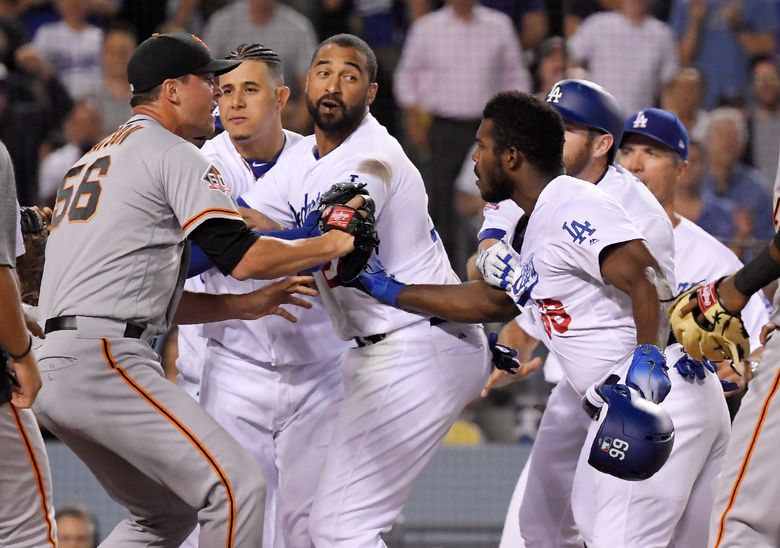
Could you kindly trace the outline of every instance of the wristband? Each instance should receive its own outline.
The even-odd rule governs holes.
[[[33,339],[31,335],[28,335],[28,345],[26,349],[22,354],[16,355],[12,354],[7,348],[6,351],[10,357],[14,360],[19,360],[23,358],[29,354],[32,348]]]

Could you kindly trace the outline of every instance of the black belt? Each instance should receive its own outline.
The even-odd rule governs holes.
[[[51,332],[65,330],[77,330],[77,316],[61,316],[46,320],[45,324],[44,331],[47,334]],[[123,336],[127,338],[141,339],[146,327],[136,324],[127,322]]]
[[[390,333],[381,333],[383,334],[378,334],[360,337],[355,337],[354,339],[357,345],[361,348],[375,344],[380,342],[386,338]],[[431,326],[436,326],[444,323],[448,321],[437,317],[432,317],[429,321]]]

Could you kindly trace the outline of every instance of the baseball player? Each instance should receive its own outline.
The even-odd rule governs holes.
[[[342,361],[345,389],[311,511],[309,529],[314,547],[374,548],[385,546],[380,534],[389,531],[411,493],[414,483],[465,404],[476,396],[488,373],[488,351],[482,328],[451,322],[444,322],[385,306],[356,289],[336,285],[337,266],[332,263],[315,275],[324,303],[342,340],[354,340],[358,347],[347,349]],[[364,183],[376,207],[376,229],[381,239],[379,256],[385,265],[400,276],[423,283],[459,283],[427,212],[427,199],[421,177],[396,140],[370,114],[369,107],[376,95],[376,56],[364,41],[352,35],[336,35],[319,44],[307,76],[306,101],[315,123],[315,135],[304,137],[269,174],[244,197],[247,204],[288,227],[298,226],[317,205],[320,197],[334,182]]]
[[[493,134],[506,140],[504,124],[511,128],[520,111],[511,105],[522,102],[522,97],[496,99],[497,106],[488,105],[478,140],[486,140],[475,155],[480,188],[488,201],[512,196],[522,211],[529,212],[528,203],[535,207],[528,220],[519,254],[504,243],[490,248],[490,254],[481,259],[483,273],[497,256],[507,263],[501,271],[506,278],[514,270],[513,298],[532,316],[535,327],[564,370],[565,380],[557,385],[546,408],[529,463],[528,481],[520,507],[520,527],[526,546],[543,546],[575,543],[566,520],[570,504],[579,532],[589,546],[643,546],[668,545],[680,532],[675,530],[692,485],[701,480],[701,463],[709,461],[709,445],[691,452],[692,427],[680,428],[676,444],[685,449],[656,475],[627,489],[623,480],[597,472],[586,463],[595,427],[582,420],[580,398],[590,382],[599,382],[607,369],[622,376],[646,396],[671,409],[676,399],[689,404],[691,395],[664,372],[665,357],[655,348],[645,346],[647,305],[669,291],[658,276],[646,279],[657,295],[640,297],[637,291],[609,278],[610,261],[616,252],[641,270],[629,277],[634,284],[649,272],[625,255],[638,246],[652,259],[655,273],[664,271],[648,251],[670,250],[671,226],[662,209],[649,192],[624,171],[607,166],[617,148],[613,136],[622,134],[622,119],[610,95],[588,82],[562,81],[549,93],[548,104],[556,100],[566,123],[565,166],[580,164],[580,174],[596,174],[597,195],[620,196],[635,212],[628,216],[655,220],[657,231],[647,230],[647,243],[608,247],[606,255],[596,251],[595,264],[582,260],[594,246],[610,246],[603,240],[640,234],[635,227],[599,232],[601,206],[589,206],[586,197],[562,187],[545,194],[551,186],[545,187],[536,205],[519,180],[525,173],[507,162],[507,140],[493,148],[492,127],[501,124]],[[435,291],[401,288],[397,295],[398,305],[445,314],[440,308],[431,307]],[[714,417],[728,421],[718,382],[709,382],[715,388],[694,387],[713,396],[700,398],[705,409],[723,407]],[[655,339],[664,341],[668,335],[657,315]],[[658,519],[634,523],[630,516],[649,514]],[[629,333],[639,344],[631,357]],[[589,135],[581,130],[593,126],[606,128]],[[534,136],[540,131],[524,119],[523,123]],[[586,114],[602,116],[586,125]],[[714,420],[698,421],[707,431]],[[646,369],[642,361],[652,358],[653,366]],[[586,144],[584,153],[576,149],[578,141]],[[671,475],[680,485],[668,485]],[[502,158],[505,162],[497,167],[495,158]],[[543,476],[544,486],[534,483]],[[501,283],[500,277],[493,276],[494,283]]]
[[[0,308],[4,311],[0,316],[0,452],[3,464],[0,474],[0,545],[10,548],[25,548],[56,547],[56,528],[53,509],[51,476],[43,440],[31,407],[41,386],[41,380],[32,346],[33,340],[25,324],[14,267],[16,257],[24,253],[12,163],[5,145],[0,143],[0,222]]]
[[[780,441],[780,414],[776,394],[780,385],[780,336],[774,332],[767,339],[762,359],[733,423],[731,437],[718,481],[715,503],[710,526],[709,546],[716,548],[741,548],[780,546],[780,530],[776,513],[780,485],[774,466]],[[748,308],[752,296],[766,285],[780,276],[780,232],[757,257],[734,274],[727,277],[717,285],[716,294],[725,311],[735,313]],[[780,326],[780,289],[774,294],[771,323]],[[780,171],[775,181],[774,196],[775,204],[780,203]],[[775,228],[780,226],[775,207]]]
[[[319,301],[315,300],[312,308],[299,315],[296,325],[279,318],[267,317],[252,321],[234,320],[203,325],[201,331],[208,341],[201,358],[205,366],[200,380],[201,404],[260,464],[267,483],[266,508],[263,547],[312,547],[308,529],[310,507],[323,465],[335,418],[336,404],[341,400],[343,389],[340,360],[348,345],[336,336],[327,312]],[[283,82],[282,61],[274,51],[259,44],[243,44],[230,53],[227,58],[243,61],[238,68],[219,77],[223,95],[218,99],[221,119],[226,131],[205,144],[202,151],[227,178],[233,196],[245,195],[255,184],[264,185],[268,174],[287,162],[290,150],[302,136],[282,129],[282,111],[290,92]],[[213,269],[188,281],[203,279],[203,290],[209,293],[244,293],[265,286],[269,282],[233,280]]]
[[[317,238],[293,243],[255,236],[244,223],[219,171],[195,147],[214,131],[213,106],[220,93],[214,77],[237,67],[240,61],[214,60],[202,40],[184,32],[154,35],[135,49],[128,66],[133,116],[113,134],[94,146],[69,170],[58,192],[41,291],[40,310],[47,334],[39,364],[46,383],[35,405],[41,422],[83,459],[113,498],[130,509],[130,517],[115,528],[106,541],[107,545],[179,545],[199,522],[201,546],[259,546],[262,538],[264,480],[255,460],[190,397],[163,377],[160,363],[149,342],[166,331],[174,316],[177,323],[197,323],[272,313],[285,314],[278,304],[297,301],[289,292],[314,293],[299,285],[308,278],[295,277],[244,296],[181,293],[190,241],[195,241],[221,270],[237,278],[277,276],[301,270],[352,251],[353,235],[335,230]]]

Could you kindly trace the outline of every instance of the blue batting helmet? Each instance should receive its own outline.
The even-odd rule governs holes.
[[[619,147],[623,132],[623,118],[615,98],[602,87],[590,81],[577,79],[566,79],[556,83],[546,97],[546,101],[559,112],[564,121],[594,129],[611,134],[613,138],[613,144],[609,151],[608,161],[613,162]]]
[[[647,479],[656,473],[666,462],[672,450],[674,442],[674,426],[668,413],[658,405],[641,397],[639,392],[623,384],[614,384],[618,377],[612,377],[603,384],[594,389],[598,397],[594,398],[590,391],[583,401],[585,409],[594,419],[599,421],[599,428],[592,444],[588,461],[591,466],[604,473],[629,481],[638,481]],[[594,405],[593,399],[604,401],[602,406]]]

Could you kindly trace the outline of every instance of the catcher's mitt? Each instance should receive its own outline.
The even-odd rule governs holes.
[[[21,284],[21,296],[24,303],[34,306],[38,305],[39,293],[45,258],[45,251],[48,235],[48,231],[45,220],[37,208],[27,207],[21,207],[21,225],[25,248],[25,254],[17,259],[16,267]]]
[[[717,294],[719,280],[705,285],[695,286],[680,295],[669,312],[671,326],[675,337],[682,345],[688,354],[696,360],[708,360],[719,362],[728,359],[735,363],[742,361],[750,354],[749,336],[740,315],[734,315],[726,311]],[[690,312],[680,318],[679,311],[695,299],[697,306]]]
[[[363,183],[345,183],[335,183],[320,199],[319,207],[320,215],[319,226],[322,233],[335,229],[347,232],[354,236],[354,250],[338,261],[336,280],[343,285],[356,279],[365,266],[373,252],[377,250],[380,242],[374,227],[375,219],[375,205]],[[356,208],[344,205],[356,196],[362,196],[364,204]]]

